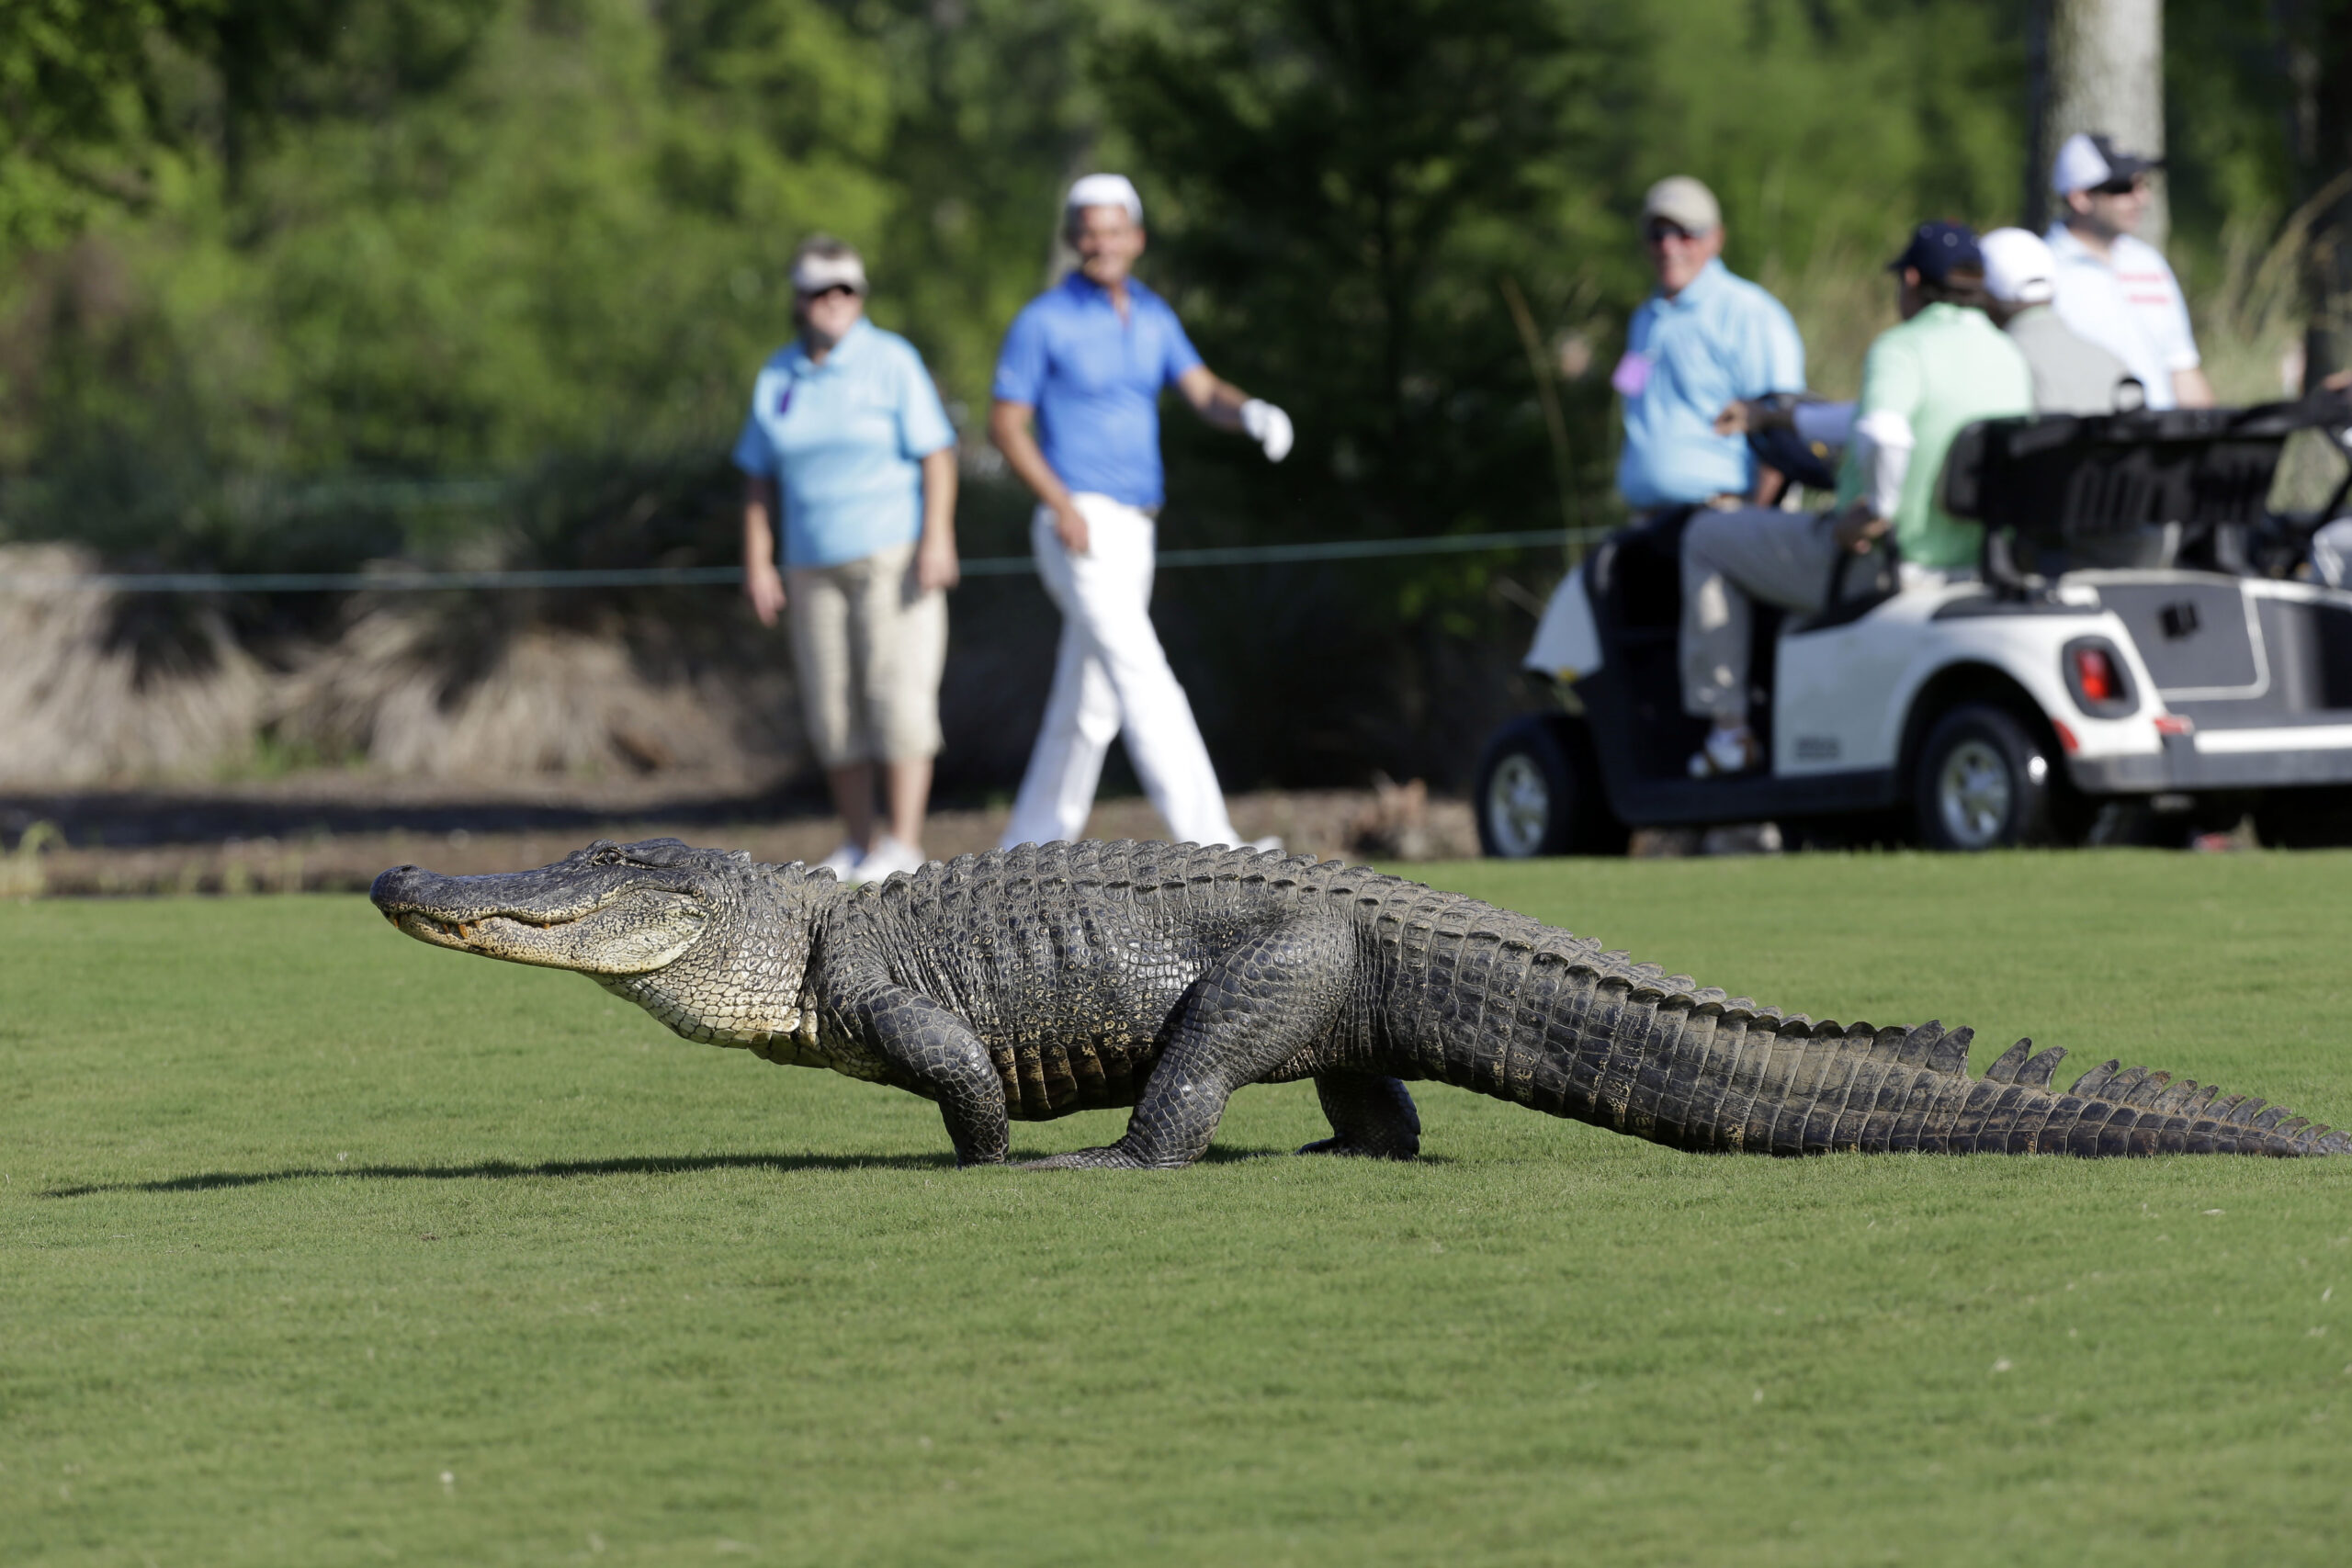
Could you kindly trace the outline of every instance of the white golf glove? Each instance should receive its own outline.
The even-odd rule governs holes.
[[[1283,410],[1261,399],[1250,399],[1243,403],[1238,412],[1244,432],[1259,443],[1270,462],[1280,463],[1293,447],[1294,436],[1292,422]]]

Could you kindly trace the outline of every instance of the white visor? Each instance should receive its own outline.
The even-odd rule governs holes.
[[[867,292],[867,282],[861,260],[854,254],[831,257],[813,254],[801,256],[794,265],[791,276],[792,286],[798,293],[812,294],[834,286],[845,286],[863,298]]]
[[[1141,224],[1143,209],[1139,194],[1131,181],[1124,175],[1102,173],[1085,175],[1071,186],[1065,203],[1066,213],[1097,206],[1117,206],[1125,209],[1133,221]]]

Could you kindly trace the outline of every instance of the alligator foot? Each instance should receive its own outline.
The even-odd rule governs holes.
[[[1136,1169],[1156,1168],[1151,1164],[1129,1150],[1117,1145],[1111,1145],[1073,1151],[1023,1163],[1021,1168],[1034,1170],[1088,1169]]]
[[[1334,1136],[1304,1145],[1295,1152],[1300,1155],[1320,1155],[1397,1160],[1409,1160],[1419,1157],[1415,1149],[1370,1145],[1349,1137]]]

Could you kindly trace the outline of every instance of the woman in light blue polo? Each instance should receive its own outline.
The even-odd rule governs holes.
[[[956,480],[954,432],[919,354],[907,341],[864,320],[867,282],[858,253],[841,242],[818,235],[797,248],[791,271],[799,337],[763,366],[733,458],[747,479],[744,525],[745,592],[763,626],[791,604],[791,638],[809,733],[846,830],[843,843],[821,863],[847,881],[875,880],[924,863],[921,842],[934,757],[942,745],[936,699],[947,646],[944,593],[959,578],[953,522]],[[888,825],[876,831],[875,795],[878,764]],[[775,558],[780,515],[784,569]]]

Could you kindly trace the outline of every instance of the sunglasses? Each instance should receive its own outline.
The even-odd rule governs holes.
[[[2129,195],[2139,189],[2143,183],[2143,176],[2135,175],[2126,178],[2113,180],[2090,187],[2094,194],[2114,197]]]
[[[813,302],[829,299],[836,295],[854,297],[857,296],[857,290],[848,285],[837,283],[812,290],[797,290],[798,298],[804,301]]]
[[[1645,238],[1650,244],[1663,244],[1670,241],[1690,242],[1698,237],[1679,225],[1665,220],[1654,220],[1645,226]]]

